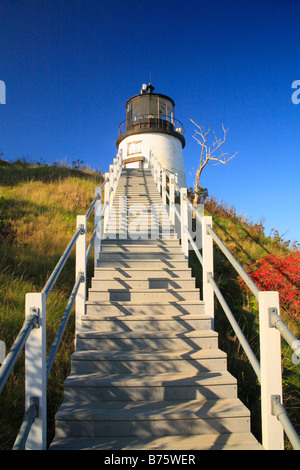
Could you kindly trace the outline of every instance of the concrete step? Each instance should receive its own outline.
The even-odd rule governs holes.
[[[152,239],[142,240],[120,239],[116,240],[104,239],[106,240],[102,240],[102,246],[110,245],[117,246],[125,246],[127,247],[133,245],[137,245],[135,246],[141,245],[158,246],[164,249],[164,247],[176,246],[181,246],[178,239]]]
[[[132,190],[130,191],[126,191],[126,188],[121,188],[116,191],[113,201],[114,202],[120,202],[123,204],[124,201],[130,202],[131,200],[135,199],[138,203],[142,201],[150,201],[154,200],[158,202],[159,204],[163,204],[162,199],[160,195],[157,191],[158,190],[151,189],[153,190],[146,192],[148,193],[143,192],[142,193],[140,189],[137,191]]]
[[[114,240],[123,239],[125,235],[129,240],[136,241],[154,239],[169,239],[171,238],[175,240],[180,238],[172,227],[160,227],[156,228],[155,226],[141,226],[137,224],[133,224],[133,225],[117,227],[115,231],[113,225],[111,225],[104,230],[104,239]]]
[[[124,220],[133,220],[158,221],[163,220],[165,224],[166,222],[170,222],[169,215],[165,212],[161,212],[158,208],[154,206],[150,206],[149,209],[143,206],[131,205],[126,212],[124,208],[120,209],[116,206],[110,213],[110,217],[121,218]]]
[[[191,277],[190,279],[184,278],[182,279],[178,278],[174,279],[170,278],[156,278],[151,276],[151,278],[145,279],[139,279],[137,276],[135,279],[123,278],[125,277],[120,278],[116,277],[111,279],[92,278],[91,283],[91,288],[98,290],[104,290],[106,289],[110,291],[113,289],[130,289],[128,290],[143,289],[145,290],[150,289],[191,289],[195,288],[195,279]]]
[[[150,271],[157,269],[178,269],[188,267],[188,260],[183,258],[179,259],[175,258],[170,259],[166,257],[158,259],[149,259],[129,258],[120,257],[117,259],[113,259],[109,256],[104,257],[102,256],[97,262],[97,267],[122,268],[139,268],[142,266],[146,269]]]
[[[235,432],[240,433],[250,433],[250,423],[249,410],[237,399],[220,399],[218,400],[206,400],[202,402],[198,400],[193,400],[181,402],[147,402],[97,402],[87,403],[83,402],[63,403],[56,416],[56,437],[75,436],[137,436],[141,437],[177,435],[179,429],[182,435],[225,433]]]
[[[226,370],[227,358],[226,354],[222,351],[218,349],[202,349],[195,351],[188,349],[172,351],[158,351],[146,352],[136,351],[106,352],[94,350],[84,351],[77,351],[71,355],[71,373],[103,373],[107,374],[114,373],[133,373],[138,374],[177,373],[204,372],[208,370],[213,371],[222,371]]]
[[[164,205],[161,197],[159,193],[152,190],[146,193],[141,190],[135,191],[129,191],[125,189],[119,190],[114,194],[113,204],[119,204],[124,205],[124,203],[131,204],[134,202],[138,203],[146,203],[151,202],[149,203],[155,202],[161,206]]]
[[[194,301],[156,302],[117,302],[96,302],[87,300],[86,303],[86,313],[82,318],[82,322],[89,318],[97,319],[106,316],[112,317],[117,316],[125,316],[129,317],[136,316],[142,317],[147,315],[152,321],[154,316],[159,319],[163,316],[167,321],[171,316],[171,319],[182,320],[182,321],[187,320],[192,317],[187,317],[187,315],[193,315],[193,319],[203,320],[203,318],[210,318],[203,313],[205,313],[204,304],[202,300]],[[148,328],[150,325],[144,325]]]
[[[185,260],[185,254],[180,250],[179,252],[174,250],[167,252],[151,252],[153,251],[147,252],[129,252],[131,251],[125,253],[114,250],[109,252],[100,252],[99,257],[99,261],[104,261],[108,259],[112,261],[117,261],[128,260],[132,259],[135,260],[139,259],[144,260],[160,260],[162,261],[167,260]]]
[[[156,217],[160,216],[169,217],[168,212],[161,207],[161,202],[152,200],[145,203],[139,196],[135,202],[129,201],[125,207],[123,204],[120,205],[116,202],[113,203],[113,208],[115,209],[115,213],[119,215],[119,211],[122,215],[124,214],[128,216],[133,216],[135,217],[144,215],[148,216]]]
[[[154,375],[119,374],[103,375],[102,373],[88,374],[75,374],[69,375],[64,383],[64,401],[143,401],[147,400],[160,401],[165,400],[169,401],[188,400],[198,400],[222,398],[237,398],[237,385],[236,380],[228,371],[218,371],[220,372],[186,373],[179,373],[175,375],[172,373],[159,373]]]
[[[147,185],[147,187],[142,183],[132,181],[130,184],[119,184],[114,197],[124,197],[128,196],[135,197],[140,196],[146,198],[156,198],[160,197],[160,195],[156,186],[151,184],[152,185]]]
[[[92,331],[94,332],[79,332],[76,338],[76,350],[81,351],[91,350],[116,351],[128,351],[132,350],[141,351],[173,350],[191,347],[195,349],[216,349],[218,346],[218,336],[216,332],[208,330],[196,330],[185,332],[166,331],[148,332],[124,331],[120,333]]]
[[[135,241],[141,241],[154,239],[154,237],[160,240],[169,239],[171,235],[173,240],[178,240],[178,236],[176,232],[171,229],[167,234],[165,230],[161,230],[157,233],[150,230],[137,230],[136,232],[128,231],[126,227],[126,229],[121,231],[105,230],[104,233],[104,240],[116,241],[124,239],[124,235],[128,237],[128,240]]]
[[[183,254],[181,245],[165,245],[165,246],[150,244],[132,244],[130,245],[120,244],[116,245],[110,244],[102,244],[100,255],[107,253],[123,253],[128,254],[132,253],[163,254]]]
[[[157,240],[158,239],[163,240],[171,236],[173,240],[178,240],[178,235],[172,230],[167,233],[166,234],[166,230],[161,230],[157,233],[150,230],[146,230],[128,231],[127,228],[125,230],[119,232],[119,230],[115,232],[111,230],[109,231],[104,230],[104,239],[114,241],[112,240],[116,240],[124,239],[124,235],[128,237],[128,240],[137,241],[141,241],[154,239],[155,236]]]
[[[175,449],[259,449],[259,445],[250,433],[250,413],[237,397],[237,382],[227,370],[227,355],[218,348],[218,334],[211,329],[211,318],[206,315],[204,306],[177,236],[169,221],[167,210],[161,209],[162,201],[149,170],[123,170],[114,199],[114,210],[105,229],[107,236],[103,241],[85,309],[76,338],[76,349],[71,358],[71,372],[64,384],[64,401],[56,416],[56,435],[51,449]],[[153,212],[153,205],[159,205],[160,213]],[[128,195],[126,201],[118,196]],[[122,217],[123,209],[127,216]]]
[[[163,204],[160,196],[154,197],[143,197],[139,195],[135,197],[133,196],[127,195],[125,200],[123,196],[116,196],[113,201],[113,206],[118,212],[120,208],[125,211],[131,210],[136,212],[141,211],[150,212],[152,209],[154,214],[157,210],[160,213],[166,213],[166,209],[163,209]]]
[[[143,195],[137,194],[139,195],[128,194],[124,195],[120,193],[116,194],[113,200],[113,207],[120,207],[124,208],[125,207],[130,208],[136,204],[138,208],[141,205],[146,207],[150,207],[154,203],[158,205],[161,210],[164,206],[166,210],[167,208],[163,203],[161,198],[158,193],[157,196],[151,195]]]
[[[172,226],[168,217],[161,218],[153,217],[151,213],[147,213],[149,214],[144,214],[140,215],[138,214],[130,216],[131,215],[127,215],[127,217],[119,217],[117,213],[116,218],[111,214],[108,226],[113,226],[117,222],[119,226],[121,222],[122,228],[127,226],[133,228],[138,225],[150,230],[155,227],[156,229],[160,228],[164,228],[168,227],[170,230]]]
[[[146,331],[170,331],[174,330],[178,332],[183,332],[190,331],[193,329],[199,329],[199,330],[211,328],[211,318],[205,315],[181,314],[165,315],[161,314],[155,315],[154,314],[150,315],[144,314],[136,315],[126,314],[127,311],[126,306],[120,305],[119,309],[119,314],[115,313],[110,316],[105,316],[97,313],[91,314],[87,314],[82,317],[81,328],[90,330],[94,330],[99,327],[99,331],[113,331],[117,332],[128,331],[142,331],[146,329]]]
[[[104,238],[106,238],[106,234],[110,234],[113,236],[108,236],[108,238],[114,239],[116,234],[121,234],[125,232],[126,237],[130,239],[136,239],[141,238],[141,234],[145,239],[171,239],[178,238],[177,234],[173,226],[170,224],[161,223],[157,224],[156,223],[152,224],[150,220],[148,224],[141,223],[136,219],[131,222],[125,222],[121,220],[114,220],[112,217],[109,222],[105,228],[105,234]]]
[[[192,274],[191,272],[191,268],[181,269],[171,270],[173,269],[153,270],[150,272],[143,270],[145,269],[119,268],[103,268],[99,267],[94,269],[94,279],[108,280],[121,279],[129,280],[138,279],[143,279],[147,280],[156,279],[171,279],[175,280],[180,279],[190,279]]]
[[[205,316],[205,307],[204,302],[198,299],[196,302],[195,300],[189,301],[179,301],[177,300],[172,302],[164,301],[157,302],[156,300],[151,302],[135,301],[136,302],[128,301],[121,301],[123,302],[115,301],[92,301],[88,300],[85,302],[86,306],[86,310],[85,314],[82,318],[84,319],[88,313],[93,313],[103,315],[111,315],[113,311],[120,316],[125,315],[129,317],[133,315],[155,317],[163,316],[166,318],[172,317],[173,318],[183,317],[190,315],[201,318]]]
[[[157,216],[156,214],[151,212],[133,213],[133,212],[125,214],[124,213],[115,211],[110,213],[110,217],[109,219],[108,226],[116,223],[120,223],[125,226],[127,225],[131,225],[139,223],[147,227],[148,225],[151,229],[151,225],[164,227],[165,226],[171,225],[170,221],[169,216],[165,215],[161,216]]]
[[[84,437],[56,438],[51,445],[52,450],[86,450],[90,449],[97,450],[134,450],[157,451],[186,451],[222,450],[237,451],[263,450],[262,447],[251,433],[225,433],[221,434],[215,433],[213,434],[191,435],[192,436],[182,435],[177,435],[158,437],[147,437],[143,438],[133,437],[123,437],[119,439],[112,437]],[[174,461],[184,464],[194,465],[193,454],[187,456],[187,460],[184,460],[182,455],[182,460]],[[151,464],[158,463],[158,455],[155,459],[150,461]],[[169,456],[165,463],[171,462],[171,456]],[[130,462],[131,466],[135,463],[126,459],[126,463]],[[165,457],[163,456],[160,462],[164,462]]]
[[[111,288],[107,290],[102,290],[93,287],[88,289],[88,299],[92,301],[142,301],[146,302],[155,301],[168,301],[199,300],[200,296],[200,290],[195,288],[190,289],[184,288],[186,289],[181,288],[175,289],[171,288],[165,289],[143,289]]]

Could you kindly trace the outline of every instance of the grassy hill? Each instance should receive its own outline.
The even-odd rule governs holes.
[[[0,339],[5,341],[8,352],[24,321],[24,301],[26,292],[40,292],[75,231],[76,223],[76,215],[85,214],[94,197],[95,186],[102,184],[103,178],[101,173],[65,167],[41,165],[30,165],[23,161],[0,166]],[[24,410],[24,353],[15,366],[13,372],[0,397],[0,439],[0,449],[11,449],[22,421]],[[74,326],[74,317],[71,315],[64,337],[64,347],[60,348],[55,364],[49,377],[48,394],[49,437],[53,434],[53,417],[62,396],[62,383],[69,371],[70,355],[73,350]],[[50,348],[66,306],[75,279],[74,266],[74,250],[60,275],[59,280],[47,300],[47,344]],[[89,220],[89,232],[91,235],[93,221]],[[88,265],[90,275],[93,268],[92,263]]]
[[[24,301],[26,292],[40,292],[75,230],[76,215],[84,214],[94,197],[94,188],[102,183],[103,178],[100,172],[92,172],[83,167],[68,168],[55,165],[30,165],[23,161],[18,161],[12,164],[0,160],[0,339],[5,341],[8,352],[24,321]],[[271,253],[286,257],[292,250],[275,232],[270,236],[265,236],[262,225],[253,223],[236,214],[235,210],[210,198],[206,201],[206,211],[213,216],[215,230],[246,270],[259,258]],[[253,417],[253,430],[259,438],[260,428],[259,405],[259,388],[254,374],[216,300],[216,328],[220,333],[220,347],[228,352],[228,367],[238,379],[240,397],[251,410]],[[216,247],[215,252],[215,276],[223,290],[227,301],[240,323],[254,351],[258,354],[257,317],[257,306],[253,297],[242,289],[235,273]],[[0,450],[11,449],[21,423],[24,411],[24,355],[18,361],[11,376],[0,397]],[[64,346],[60,349],[48,381],[48,417],[49,439],[53,437],[55,412],[62,400],[63,382],[69,371],[74,335],[74,316],[71,317],[64,335]],[[51,293],[47,302],[47,343],[50,348],[67,303],[74,281],[74,252],[60,275],[58,283]],[[291,362],[291,351],[283,343],[284,379],[285,405],[295,426],[299,417],[299,369]],[[299,320],[291,315],[289,309],[283,308],[282,313],[286,322],[299,338]],[[191,252],[190,262],[199,287],[201,283],[201,271],[199,263]],[[93,266],[91,260],[87,272],[92,276]],[[89,220],[89,233],[91,234],[93,221]]]
[[[255,265],[259,259],[267,260],[271,256],[275,259],[293,259],[297,265],[297,271],[292,280],[288,279],[289,288],[293,289],[295,295],[291,303],[280,300],[280,313],[286,323],[296,337],[300,338],[300,276],[299,243],[286,241],[281,237],[276,229],[272,230],[270,235],[266,236],[262,222],[256,223],[242,215],[237,214],[234,207],[228,207],[226,203],[218,202],[212,197],[205,201],[205,214],[213,216],[213,228],[220,238],[246,271],[250,274],[256,269]],[[220,348],[228,353],[228,369],[238,380],[239,397],[251,411],[253,433],[260,439],[261,433],[260,410],[260,387],[255,374],[219,303],[215,299],[215,328],[220,334],[219,340]],[[258,305],[255,298],[248,289],[241,288],[241,283],[235,270],[217,246],[214,244],[214,276],[228,305],[233,313],[255,354],[259,359],[259,336]],[[300,434],[299,418],[300,398],[300,384],[299,365],[292,363],[292,350],[282,339],[282,362],[284,405],[296,430]],[[191,263],[200,288],[201,282],[201,271],[198,260],[192,253],[191,258]],[[276,286],[268,290],[280,290],[280,281]],[[290,449],[290,444],[286,440],[286,448]],[[275,269],[267,275],[274,275]],[[278,274],[282,274],[279,267]]]

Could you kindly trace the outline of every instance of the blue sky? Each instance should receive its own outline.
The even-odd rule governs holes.
[[[106,171],[116,153],[115,143],[119,124],[124,120],[126,100],[139,92],[142,83],[148,83],[150,75],[156,92],[171,96],[176,104],[176,117],[184,124],[186,143],[184,154],[188,184],[193,185],[193,175],[198,165],[199,147],[192,137],[194,127],[190,120],[207,124],[220,136],[222,123],[229,129],[225,151],[239,154],[227,165],[207,167],[203,172],[201,186],[208,188],[209,194],[225,201],[256,221],[263,217],[267,235],[273,227],[286,239],[300,241],[299,200],[300,150],[300,105],[292,103],[292,83],[300,78],[300,0],[188,0],[184,2],[176,0],[110,0],[0,0],[0,79],[6,83],[6,105],[0,105],[0,146],[6,158],[11,160],[25,156],[32,160],[43,159],[48,162],[82,160],[89,166]]]

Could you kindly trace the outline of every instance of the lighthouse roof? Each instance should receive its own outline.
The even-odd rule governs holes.
[[[149,85],[142,85],[142,88],[139,94],[135,95],[128,99],[126,103],[126,108],[130,101],[138,97],[151,94],[153,96],[158,96],[167,100],[172,103],[173,107],[175,106],[175,103],[173,99],[168,96],[164,94],[157,93],[153,93],[153,90],[155,90],[155,88],[150,82]]]

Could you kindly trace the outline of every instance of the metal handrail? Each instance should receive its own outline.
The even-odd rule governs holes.
[[[3,363],[0,369],[0,393],[1,393],[12,370],[26,342],[26,341],[32,330],[34,328],[38,326],[39,316],[35,313],[31,313],[24,322],[22,327],[9,352],[5,358]]]
[[[261,366],[225,300],[213,277],[212,273],[207,272],[207,280],[210,284],[214,293],[218,299],[250,362],[257,376],[259,382],[261,382]],[[236,270],[259,302],[260,290],[239,263],[234,257],[214,231],[210,225],[206,225],[204,235],[209,234]],[[280,396],[272,395],[272,413],[280,422],[284,431],[289,439],[294,449],[300,450],[300,439],[288,417],[285,409],[280,402]],[[295,351],[293,356],[296,355],[300,358],[300,342],[293,334],[286,325],[275,309],[269,308],[269,324],[277,329],[291,347]],[[182,231],[186,236],[194,250],[202,266],[203,266],[203,258],[187,227],[184,226]],[[197,209],[191,203],[186,195],[182,194],[184,201],[189,209],[195,212],[197,219],[203,224],[202,216]],[[162,186],[162,180],[161,171],[169,171],[158,162],[156,164],[159,168],[159,181],[158,185]],[[181,216],[173,201],[172,203],[173,209],[181,224],[183,223]],[[175,180],[169,177],[169,181],[171,182],[180,190]],[[154,172],[156,170],[153,164]]]
[[[99,193],[97,193],[87,212],[86,213],[86,218],[88,219],[94,207],[96,202],[101,198],[101,194]]]
[[[176,203],[172,203],[172,205],[173,209],[179,220],[181,223],[181,216],[175,204]]]
[[[89,245],[86,251],[86,263],[88,262],[90,255],[91,252],[94,245],[94,241],[97,233],[97,227],[95,227],[95,228],[92,235]]]
[[[80,234],[82,234],[83,226],[79,226],[81,227],[78,227],[75,233],[57,264],[52,272],[51,276],[50,277],[46,283],[41,293],[45,293],[47,298],[55,283],[58,277],[68,258],[70,253],[74,246],[76,241]]]
[[[0,394],[7,380],[33,328],[39,327],[39,316],[35,308],[30,308],[31,314],[27,317],[9,353],[6,357],[0,369]],[[41,292],[47,298],[67,260],[79,236],[85,233],[86,229],[86,222],[93,210],[97,201],[101,198],[102,189],[110,179],[108,176],[104,181],[98,192],[95,196],[86,213],[85,218],[85,224],[78,226],[70,242],[60,258]],[[85,276],[83,272],[77,274],[77,278],[70,296],[58,330],[55,337],[46,362],[46,374],[47,380],[49,375],[62,339],[65,329],[68,320],[78,292],[80,284],[85,281]],[[33,423],[39,414],[39,398],[31,396],[29,406],[24,415],[23,421],[14,445],[13,450],[23,450],[24,448]],[[96,234],[96,226],[85,254],[85,262],[87,262],[93,246]],[[102,218],[109,202],[105,202],[101,215]],[[115,176],[113,183],[119,179]],[[110,191],[114,191],[111,186]]]
[[[165,167],[165,171],[170,174],[175,175],[176,175],[176,172],[174,172],[166,168]]]
[[[191,235],[187,228],[188,227],[184,227],[184,230],[195,252],[195,253],[199,260],[202,266],[203,266],[203,258],[198,249],[198,248]]]
[[[293,426],[289,418],[285,409],[280,400],[280,396],[273,395],[272,400],[272,413],[278,420],[281,424],[285,432],[291,443],[294,450],[300,450],[300,439]]]
[[[46,368],[47,369],[46,376],[48,377],[51,371],[52,366],[56,356],[58,350],[70,315],[79,287],[80,283],[83,282],[84,278],[83,274],[80,274],[77,279],[75,283],[64,313],[59,327],[58,329],[51,348],[48,356]]]
[[[227,317],[245,352],[257,376],[259,383],[261,382],[261,367],[249,344],[230,309],[227,304],[211,273],[208,273],[208,279]],[[279,401],[280,397],[273,396],[273,413],[280,422],[294,449],[300,450],[300,439],[291,422],[284,407]],[[219,247],[248,286],[257,299],[260,291],[250,277],[230,252],[214,231],[211,226],[207,226],[207,231],[213,238]],[[277,313],[273,308],[269,313],[270,317],[270,324],[274,327],[278,329],[281,334],[292,348],[297,356],[300,357],[300,353],[299,342],[296,337],[287,326],[281,317]],[[196,254],[201,263],[199,251],[190,234],[185,226],[185,231]],[[200,213],[194,208],[196,215]]]
[[[95,195],[94,199],[91,204],[89,208],[86,213],[86,218],[88,219],[97,201],[97,200],[101,199],[101,194],[103,189],[105,185],[109,180],[109,178],[106,178],[100,188],[98,193]]]
[[[38,415],[39,409],[39,399],[36,397],[30,397],[30,405],[24,414],[23,421],[16,439],[12,450],[24,450],[27,439],[32,425]]]
[[[211,273],[208,275],[208,279],[227,317],[241,344],[255,372],[258,378],[259,382],[261,381],[261,369],[260,365],[249,344],[230,309],[227,304],[214,279]]]
[[[192,212],[195,212],[195,215],[196,217],[200,222],[202,225],[203,219],[203,217],[194,205],[189,200],[187,195],[183,195],[184,199],[187,203],[188,206]]]
[[[207,226],[207,231],[212,237],[219,247],[236,270],[240,275],[244,281],[248,286],[258,301],[258,299],[259,289],[250,277],[238,262],[228,249],[214,231],[211,226]]]
[[[175,179],[171,180],[171,181],[178,190],[180,190],[180,186],[176,183]]]
[[[208,279],[211,284],[216,295],[223,309],[241,344],[260,382],[260,365],[250,346],[227,304],[218,287],[211,273],[210,272]],[[185,226],[184,230],[202,266],[203,266],[203,258],[200,253],[198,248],[195,243],[190,233]]]
[[[291,331],[285,323],[281,316],[279,315],[275,309],[272,309],[272,311],[270,311],[270,324],[274,327],[279,330],[281,334],[288,344],[294,351],[296,355],[300,358],[300,342],[297,338]]]

